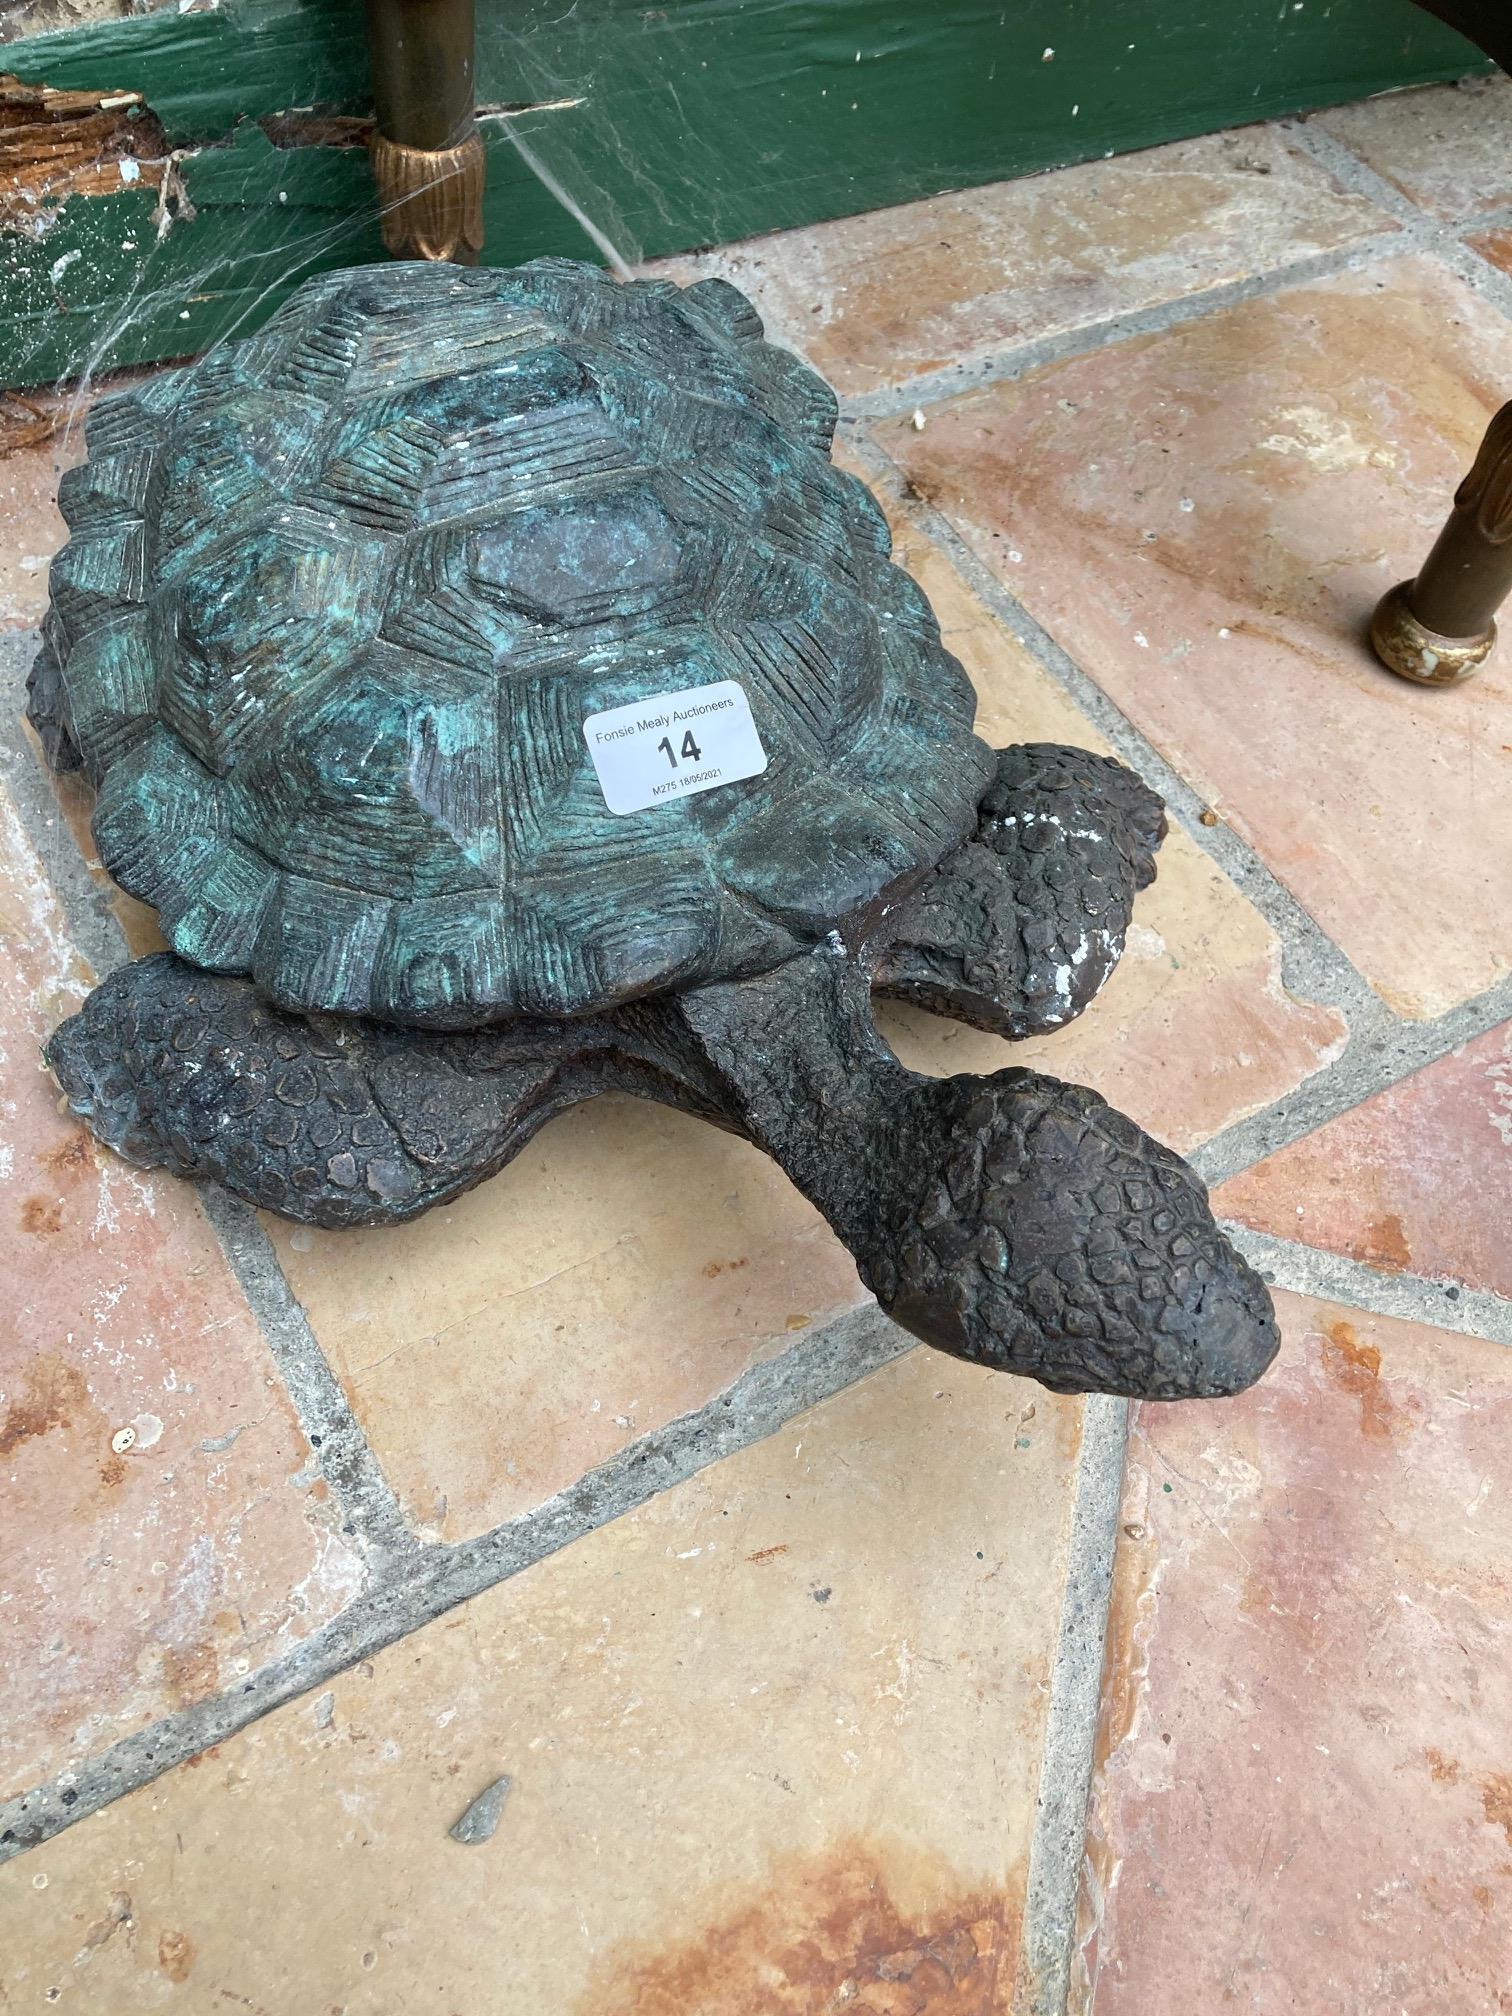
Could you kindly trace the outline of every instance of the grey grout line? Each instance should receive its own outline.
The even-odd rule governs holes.
[[[253,1212],[207,1184],[195,1186],[202,1208],[256,1321],[347,1532],[355,1540],[371,1575],[389,1558],[412,1550],[417,1544],[399,1504],[320,1349]],[[17,707],[9,705],[0,728],[0,767],[67,921],[72,941],[101,976],[122,963],[129,954],[108,894],[91,875],[73,839],[40,758],[19,722]],[[0,638],[0,688],[11,688],[14,657],[28,654],[32,640],[24,634]]]
[[[370,1585],[345,1611],[233,1689],[163,1718],[33,1791],[0,1803],[0,1863],[31,1849],[352,1666],[717,1462],[777,1432],[803,1412],[920,1345],[870,1306],[847,1313],[801,1339],[781,1356],[753,1367],[706,1406],[640,1438],[540,1506],[471,1541],[419,1549],[392,1579]]]
[[[1337,946],[1232,825],[1202,823],[1203,799],[1069,654],[1003,585],[946,516],[913,495],[903,472],[864,426],[846,429],[850,448],[907,515],[950,558],[967,585],[1087,717],[1121,757],[1157,791],[1187,833],[1266,920],[1281,943],[1283,983],[1296,997],[1334,1008],[1344,1017],[1348,1034],[1344,1052],[1306,1077],[1300,1086],[1223,1131],[1186,1157],[1210,1185],[1271,1153],[1512,1016],[1512,976],[1436,1018],[1412,1022],[1396,1017]]]
[[[207,1182],[195,1185],[201,1206],[251,1309],[342,1516],[343,1529],[361,1547],[370,1572],[381,1572],[389,1560],[415,1552],[420,1544],[396,1495],[366,1439],[290,1285],[270,1241],[251,1207]]]
[[[1324,126],[1309,120],[1284,121],[1284,131],[1306,153],[1351,192],[1360,195],[1397,220],[1419,244],[1501,312],[1512,319],[1512,280],[1463,241],[1468,235],[1494,228],[1499,217],[1512,218],[1512,208],[1485,216],[1442,220],[1419,206]]]
[[[1512,1300],[1458,1283],[1381,1270],[1351,1258],[1224,1220],[1223,1229],[1233,1244],[1272,1286],[1382,1315],[1449,1330],[1499,1345],[1512,1345]]]
[[[1289,118],[1276,123],[1285,136],[1351,193],[1362,197],[1401,224],[1432,234],[1447,228],[1434,214],[1418,206],[1393,183],[1373,169],[1348,144],[1332,133],[1320,118],[1308,116]]]
[[[371,1548],[375,1578],[345,1613],[233,1691],[165,1718],[35,1792],[0,1806],[0,1861],[53,1835],[445,1612],[752,1442],[914,1345],[872,1307],[842,1318],[749,1373],[709,1406],[638,1441],[548,1503],[488,1534],[453,1547],[418,1546],[251,1211],[207,1191],[202,1198],[342,1508]],[[1201,826],[1199,798],[938,515],[909,505],[993,610],[1126,758],[1166,796],[1179,820],[1275,927],[1284,949],[1283,976],[1293,991],[1340,1008],[1351,1027],[1349,1050],[1292,1096],[1228,1130],[1195,1156],[1205,1175],[1244,1165],[1512,1013],[1512,981],[1430,1024],[1398,1024],[1341,953],[1231,828]],[[1099,1699],[1127,1415],[1126,1403],[1096,1397],[1087,1403],[1030,1863],[1024,1942],[1033,2016],[1059,2016],[1067,1995]],[[1511,315],[1512,284],[1461,242],[1464,232],[1495,228],[1495,215],[1446,225],[1421,213],[1329,135],[1287,122],[1308,153],[1399,222],[1399,228],[1176,300],[1100,321],[841,403],[850,424],[883,417],[1145,334],[1159,333],[1254,298],[1416,251],[1429,251]],[[1235,1242],[1281,1286],[1512,1342],[1512,1306],[1495,1297],[1395,1276],[1234,1227]],[[81,948],[101,972],[123,956],[110,900],[87,873],[34,761],[7,740],[0,752]],[[903,488],[897,467],[864,435],[863,452]]]
[[[1409,1022],[1388,1018],[1354,1034],[1345,1054],[1267,1107],[1233,1124],[1186,1156],[1206,1184],[1215,1185],[1297,1140],[1512,1018],[1512,981],[1511,977],[1432,1020]]]
[[[87,869],[37,754],[17,721],[15,705],[0,705],[0,771],[65,917],[71,941],[98,975],[121,963],[124,956],[124,942],[106,890],[97,885]],[[0,637],[0,688],[10,700],[9,659],[18,645],[24,648],[34,641],[29,635]]]
[[[1512,204],[1478,213],[1472,213],[1456,217],[1449,228],[1460,238],[1489,231],[1505,229],[1512,225]]]
[[[1019,1983],[1013,2006],[1025,2016],[1063,2016],[1074,1953],[1088,1801],[1091,1792],[1128,1423],[1128,1402],[1106,1396],[1090,1396],[1085,1403],[1058,1637],[1053,1659],[1029,1858]]]
[[[1391,224],[1339,247],[1270,265],[1234,280],[1018,343],[1007,343],[983,355],[868,392],[842,396],[839,410],[848,421],[889,418],[996,383],[1010,382],[1048,364],[1098,351],[1142,335],[1160,334],[1240,304],[1389,259],[1425,252],[1435,255],[1502,310],[1512,316],[1512,280],[1466,245],[1463,238],[1512,221],[1512,207],[1448,222],[1419,207],[1333,135],[1308,119],[1273,121],[1287,137],[1352,193],[1369,200]]]
[[[1437,230],[1419,216],[1413,222],[1362,236],[1346,245],[1262,269],[1243,277],[1016,344],[1007,344],[986,354],[868,392],[842,396],[839,406],[844,419],[864,421],[898,417],[920,407],[958,397],[988,385],[1010,382],[1047,365],[1096,352],[1145,335],[1161,334],[1243,303],[1428,248]]]
[[[1429,251],[1511,316],[1512,285],[1434,221],[1404,202],[1366,170],[1364,189],[1353,156],[1339,162],[1330,146],[1324,165],[1400,221],[1401,231],[1358,243],[1341,256],[1283,266],[1238,287],[1214,289],[1162,311],[1115,320],[900,386],[892,394],[842,402],[846,439],[911,520],[947,553],[969,586],[1123,757],[1165,798],[1175,817],[1272,926],[1282,945],[1282,980],[1294,994],[1337,1008],[1347,1022],[1346,1048],[1292,1093],[1225,1131],[1189,1158],[1207,1181],[1216,1183],[1512,1015],[1512,978],[1431,1022],[1407,1023],[1394,1016],[1352,963],[1232,827],[1203,825],[1201,797],[1046,629],[1029,614],[943,514],[920,500],[866,423],[991,382],[1008,381],[1042,364],[1186,322],[1250,299],[1383,258]],[[1102,1654],[1116,1549],[1116,1523],[1126,1418],[1123,1402],[1118,1405],[1117,1466],[1102,1456],[1101,1495],[1067,1577],[1030,1866],[1024,1941],[1028,2016],[1062,2016],[1069,1990],[1101,1689]],[[1345,1259],[1227,1225],[1235,1246],[1277,1286],[1498,1341],[1512,1342],[1512,1303],[1459,1286],[1385,1275]]]
[[[1440,262],[1505,316],[1512,318],[1512,279],[1453,233],[1446,231],[1441,242],[1433,247]]]

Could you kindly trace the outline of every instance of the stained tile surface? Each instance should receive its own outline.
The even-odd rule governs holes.
[[[1393,93],[1317,115],[1313,123],[1331,133],[1414,202],[1446,221],[1512,205],[1512,88],[1506,78],[1472,78],[1460,84]]]
[[[1374,1266],[1458,1282],[1512,1297],[1512,1026],[1507,1023],[1403,1080],[1223,1185],[1214,1195],[1217,1212],[1254,1228],[1336,1251]]]
[[[1468,2016],[1512,2007],[1512,1787],[1506,1733],[1512,1726],[1512,1492],[1512,1356],[1505,1347],[1285,1295],[1283,1356],[1261,1387],[1237,1402],[1141,1409],[1130,1449],[1096,1789],[1080,2006],[1098,2016],[1174,2016],[1233,2007],[1267,2016],[1300,2010],[1338,2016]]]
[[[1387,585],[1415,571],[1506,382],[1506,323],[1456,279],[1421,261],[1403,258],[1254,301],[1155,337],[1136,339],[931,408],[923,431],[893,420],[878,430],[915,485],[951,519],[996,573],[1254,847],[1399,1014],[1429,1017],[1492,985],[1512,963],[1512,669],[1502,652],[1469,684],[1446,693],[1417,688],[1383,671],[1361,640],[1371,607]]]
[[[0,1727],[0,1797],[23,1791],[157,1716],[218,1691],[328,1618],[355,1592],[360,1572],[251,1316],[189,1189],[141,1175],[90,1143],[80,1126],[59,1115],[38,1045],[90,985],[8,798],[0,797],[0,1377],[0,1527],[4,1534],[0,1610],[5,1688]]]
[[[1009,1061],[1091,1085],[1161,1138],[1188,1149],[1298,1086],[1341,1051],[1346,1029],[1336,1011],[1294,997],[1280,981],[1280,944],[1262,917],[1182,829],[1174,825],[1159,853],[1156,882],[1139,896],[1124,958],[1104,991],[1078,1021],[1043,1039],[1007,1047],[991,1036],[919,1011],[884,1005],[880,1018],[889,1039],[912,1067],[938,1074],[996,1070]],[[1061,741],[1111,754],[1101,733],[972,591],[947,555],[898,510],[891,511],[896,557],[924,586],[940,620],[945,643],[961,660],[979,693],[978,731],[995,747],[1021,741]]]
[[[851,2009],[922,2016],[997,2016],[1018,2005],[1019,1925],[1080,1405],[918,1350],[748,1449],[455,1612],[0,1873],[0,1969],[15,2006],[109,2012],[167,2007],[522,2016],[747,2016]],[[463,1847],[447,1831],[487,1783],[512,1779],[493,1838]]]
[[[1006,184],[960,192],[761,239],[674,267],[720,272],[752,295],[776,340],[800,347],[842,393],[866,392],[1018,343],[1185,296],[1394,226],[1384,212],[1345,189],[1273,129],[1259,127],[1192,140]]]

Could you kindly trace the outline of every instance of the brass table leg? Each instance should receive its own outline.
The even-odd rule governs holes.
[[[364,0],[376,121],[369,149],[380,200],[384,245],[393,257],[477,264],[483,241],[484,151],[474,120],[474,0]]]
[[[1493,417],[1472,468],[1457,490],[1451,515],[1416,579],[1396,586],[1380,601],[1371,623],[1371,642],[1387,667],[1407,678],[1427,685],[1451,685],[1470,677],[1489,654],[1496,641],[1495,612],[1512,589],[1512,406],[1510,402]]]

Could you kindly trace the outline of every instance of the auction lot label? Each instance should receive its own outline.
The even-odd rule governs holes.
[[[617,815],[633,813],[763,773],[768,763],[744,690],[737,681],[728,681],[651,696],[643,701],[591,715],[583,723],[585,738],[608,810]]]

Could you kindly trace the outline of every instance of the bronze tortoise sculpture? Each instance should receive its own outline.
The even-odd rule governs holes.
[[[324,1227],[406,1220],[501,1168],[554,1112],[608,1089],[662,1100],[744,1135],[774,1157],[830,1221],[888,1314],[943,1350],[1070,1389],[1175,1398],[1237,1391],[1265,1369],[1277,1340],[1266,1289],[1216,1230],[1196,1176],[1094,1093],[1021,1069],[934,1081],[904,1069],[873,1027],[874,991],[1019,1038],[1077,1015],[1110,972],[1165,824],[1159,800],[1117,762],[1058,746],[989,749],[973,735],[974,696],[865,487],[830,462],[836,401],[724,282],[616,284],[592,266],[545,259],[512,271],[390,264],[310,280],[258,334],[96,406],[61,500],[73,537],[57,559],[30,710],[51,762],[89,773],[99,858],[121,886],[156,907],[171,947],[107,977],[46,1052],[74,1110],[115,1150]]]

